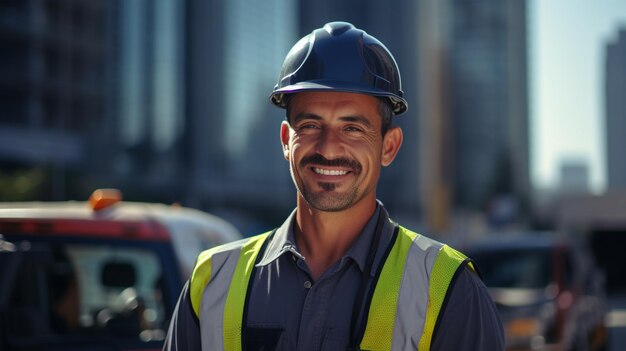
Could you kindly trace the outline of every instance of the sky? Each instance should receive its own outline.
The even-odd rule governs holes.
[[[616,39],[620,27],[626,29],[626,0],[530,0],[529,5],[529,28],[531,155],[531,174],[533,182],[537,188],[553,188],[558,186],[559,172],[562,163],[572,161],[584,163],[588,166],[591,190],[597,193],[602,192],[606,185],[606,167],[604,138],[604,100],[603,96],[605,47],[608,43]]]

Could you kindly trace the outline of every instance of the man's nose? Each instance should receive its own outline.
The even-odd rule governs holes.
[[[344,150],[344,144],[340,132],[328,129],[321,132],[317,141],[316,151],[327,159],[332,160],[341,156],[343,156]]]

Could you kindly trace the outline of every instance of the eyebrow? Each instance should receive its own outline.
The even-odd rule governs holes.
[[[352,122],[356,123],[361,124],[369,128],[373,128],[373,126],[370,120],[363,116],[358,115],[356,116],[350,116],[340,117],[340,120],[348,122]]]
[[[345,116],[339,117],[339,120],[346,122],[351,122],[358,123],[370,128],[373,128],[373,126],[369,119],[363,116],[358,115],[354,116]],[[293,124],[303,120],[320,120],[324,119],[320,116],[312,113],[300,113],[293,117]]]
[[[293,119],[292,123],[296,123],[303,120],[321,120],[322,118],[321,116],[310,113],[300,113],[293,117]]]

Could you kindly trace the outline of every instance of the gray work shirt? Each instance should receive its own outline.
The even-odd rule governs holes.
[[[384,224],[370,275],[374,275],[387,247],[392,239],[395,228],[381,203],[354,244],[343,257],[324,272],[317,281],[313,280],[305,258],[298,252],[293,229],[295,210],[276,231],[259,262],[252,282],[243,337],[247,350],[346,350],[350,341],[350,330],[354,303],[365,268],[370,245],[373,239],[379,214],[383,211]],[[497,311],[482,282],[470,269],[466,269],[458,276],[447,301],[441,312],[440,322],[433,338],[431,350],[504,350],[504,333]],[[187,283],[184,288],[172,319],[164,350],[200,350],[200,334],[198,321],[191,307]]]

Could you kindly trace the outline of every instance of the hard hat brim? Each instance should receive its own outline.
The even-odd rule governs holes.
[[[388,99],[394,115],[399,115],[405,112],[408,108],[408,104],[405,99],[386,91],[377,89],[361,84],[350,82],[324,81],[307,81],[298,83],[291,85],[285,86],[272,92],[270,99],[273,104],[281,108],[286,108],[288,100],[287,96],[298,93],[319,91],[320,92],[342,92],[364,94]]]

